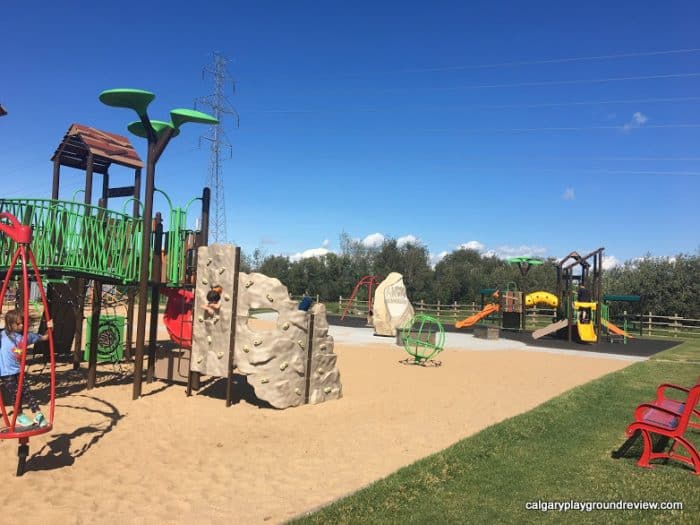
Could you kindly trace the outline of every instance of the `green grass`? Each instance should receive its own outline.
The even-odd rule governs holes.
[[[653,400],[657,384],[668,382],[689,386],[696,382],[700,373],[700,342],[689,341],[673,349],[567,392],[526,413],[485,429],[445,450],[411,465],[314,514],[293,521],[300,524],[443,523],[529,523],[541,521],[587,523],[700,523],[700,479],[681,463],[673,461],[652,470],[635,466],[641,450],[641,439],[622,459],[612,459],[610,454],[626,440],[624,431],[637,404]],[[540,501],[682,501],[684,511],[630,510],[547,512],[525,509],[525,503]],[[687,436],[700,448],[700,432],[688,431]],[[472,410],[489,410],[485,407],[464,407],[465,414]]]

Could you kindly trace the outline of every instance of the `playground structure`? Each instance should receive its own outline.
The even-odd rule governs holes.
[[[34,282],[42,297],[44,321],[51,334],[54,318],[57,325],[64,328],[58,353],[73,353],[73,369],[80,369],[87,285],[92,291],[86,353],[88,361],[87,388],[94,388],[96,381],[99,339],[107,333],[100,328],[104,285],[126,288],[127,315],[119,320],[107,319],[109,323],[126,327],[125,348],[128,358],[134,358],[133,399],[141,397],[146,329],[150,331],[146,377],[148,383],[154,380],[159,303],[161,291],[172,300],[165,320],[171,340],[186,347],[193,337],[192,298],[197,292],[197,249],[208,245],[209,189],[204,187],[201,197],[195,197],[183,208],[174,208],[167,194],[155,187],[155,165],[169,142],[186,122],[217,124],[217,119],[203,113],[187,109],[172,109],[170,122],[150,120],[146,109],[156,95],[142,90],[120,89],[104,91],[99,99],[107,105],[135,110],[140,120],[130,123],[127,129],[148,141],[145,188],[141,202],[141,174],[144,164],[126,137],[78,124],[72,124],[53,156],[53,181],[51,199],[0,199],[0,269],[4,281],[2,300],[12,283],[18,283],[15,302],[25,313],[25,332],[28,328],[30,280]],[[299,311],[304,320],[294,319],[295,326],[303,324],[312,336],[306,342],[300,330],[293,330],[298,349],[307,349],[303,368],[298,367],[299,356],[288,357],[288,367],[306,383],[305,388],[293,387],[294,402],[269,402],[274,406],[292,406],[300,403],[297,389],[302,391],[301,402],[315,402],[342,395],[323,306],[318,304],[310,313]],[[59,200],[61,166],[85,170],[84,202]],[[235,271],[235,278],[227,281],[226,293],[234,306],[229,312],[229,329],[239,317],[235,306],[237,298],[238,266],[238,259],[227,262]],[[111,187],[112,164],[134,170],[133,186]],[[20,453],[26,444],[25,438],[38,432],[17,432],[14,419],[8,419],[3,407],[5,427],[1,439],[20,438]],[[235,340],[223,341],[215,356],[225,350],[228,369],[221,376],[229,378],[230,389],[233,369],[239,365],[233,352]],[[170,208],[169,229],[164,231],[161,213],[152,213],[155,192],[163,194]],[[201,200],[200,231],[187,230],[187,212],[194,200]],[[191,370],[188,374],[188,394],[199,387],[200,368],[193,366],[205,358],[200,351],[190,362]],[[115,198],[126,198],[123,209],[133,200],[132,214],[108,209]],[[92,201],[94,173],[102,176],[101,194],[96,206]],[[274,388],[283,388],[268,369],[262,385],[274,380]],[[50,430],[53,421],[55,384],[52,374]],[[49,358],[54,373],[54,335],[49,340]],[[30,257],[35,271],[32,275],[26,271],[26,257]],[[278,376],[286,367],[274,360]],[[135,349],[131,352],[134,323],[136,327]],[[247,305],[253,301],[244,294],[241,304]],[[271,361],[251,359],[254,366]],[[289,307],[278,299],[276,309]],[[274,345],[279,338],[275,335],[267,340]],[[323,355],[311,354],[311,348],[317,348]],[[24,347],[21,362],[25,365],[26,351]],[[206,337],[211,350],[211,336]]]
[[[602,262],[604,247],[583,256],[573,251],[557,264],[557,296],[558,303],[556,320],[549,325],[534,331],[532,337],[537,339],[550,334],[564,335],[570,343],[575,337],[579,342],[595,344],[599,342],[605,330],[613,341],[613,336],[620,336],[625,344],[631,336],[626,330],[626,326],[622,329],[610,322],[605,301],[639,301],[639,296],[602,296]],[[580,285],[585,285],[590,292],[590,301],[578,301],[577,292]]]
[[[548,325],[532,332],[533,340],[552,334],[565,335],[569,341],[576,340],[586,343],[597,343],[602,335],[606,335],[611,342],[619,340],[625,343],[633,336],[629,333],[626,321],[621,329],[609,320],[608,302],[639,302],[641,297],[632,295],[602,295],[602,255],[604,248],[600,248],[583,257],[573,251],[557,264],[557,289],[555,293],[540,290],[528,293],[518,291],[515,283],[506,283],[503,287],[480,290],[481,298],[481,310],[455,324],[455,328],[468,328],[495,314],[500,313],[501,328],[513,330],[525,330],[525,308],[543,306],[557,310],[554,321]],[[542,262],[536,259],[522,258],[510,258],[508,262],[517,264],[524,277],[531,267]],[[578,284],[585,284],[591,292],[591,301],[577,301]],[[581,318],[584,311],[586,316],[585,320]],[[490,297],[489,302],[485,301],[485,297]]]

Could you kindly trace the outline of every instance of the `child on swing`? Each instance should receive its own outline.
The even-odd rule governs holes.
[[[19,309],[9,310],[5,315],[5,328],[0,335],[0,384],[8,394],[6,400],[10,405],[16,399],[18,387],[22,353],[23,325],[23,314]],[[24,376],[18,415],[16,419],[16,426],[29,427],[35,425],[42,427],[48,425],[48,421],[40,411],[38,403],[31,392],[28,377]],[[39,341],[48,341],[48,334],[42,335],[29,332],[27,336],[27,347]],[[33,419],[31,419],[22,412],[22,405],[25,401],[33,413]]]

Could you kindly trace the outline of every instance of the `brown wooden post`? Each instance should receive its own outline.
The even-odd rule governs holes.
[[[226,399],[226,407],[231,406],[233,394],[233,378],[234,362],[235,344],[237,324],[237,306],[239,282],[240,264],[240,247],[236,246],[234,256],[235,264],[233,280],[233,289],[231,301],[232,306],[230,336],[229,345],[229,350],[227,376]]]
[[[199,246],[208,246],[209,217],[210,209],[210,188],[204,186],[202,194],[201,222],[200,239]],[[201,374],[198,372],[190,370],[188,376],[187,396],[191,395],[191,389],[198,390],[200,387]],[[195,274],[192,281],[196,282],[196,267],[195,269]]]
[[[52,194],[52,199],[57,200],[59,197],[60,172],[60,155],[56,155],[54,159],[53,171]]]
[[[311,313],[309,316],[308,330],[307,345],[307,358],[306,362],[305,385],[305,389],[304,400],[305,404],[309,404],[310,389],[310,385],[312,369],[313,346],[313,342],[315,318],[315,314]]]
[[[157,212],[154,219],[153,254],[151,278],[150,318],[147,374],[147,383],[151,383],[154,379],[157,336],[159,311],[160,307],[160,287],[162,263],[161,256],[162,252],[163,228],[161,213]]]
[[[101,306],[102,290],[102,282],[98,280],[93,280],[92,301],[92,309],[91,316],[89,350],[87,386],[88,389],[92,389],[96,383],[97,356],[98,350],[98,342]]]

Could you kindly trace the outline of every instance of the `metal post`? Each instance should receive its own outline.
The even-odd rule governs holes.
[[[155,169],[156,145],[154,140],[149,139],[146,176],[142,233],[142,248],[140,266],[140,278],[138,292],[138,306],[137,329],[135,349],[134,378],[132,398],[137,400],[141,395],[142,390],[144,349],[145,343],[148,294],[149,265],[152,227],[151,223],[152,217]]]

